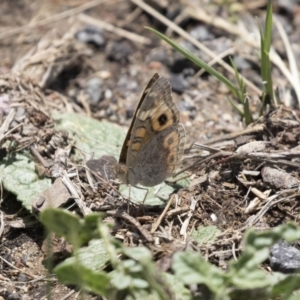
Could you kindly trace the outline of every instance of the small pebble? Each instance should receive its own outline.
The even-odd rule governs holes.
[[[199,41],[211,40],[216,37],[214,35],[209,31],[207,26],[203,25],[198,25],[190,31],[190,35]]]
[[[91,105],[95,105],[99,103],[102,99],[102,93],[103,93],[102,89],[103,83],[102,79],[101,79],[97,77],[93,77],[87,81],[86,87],[86,91],[90,97],[89,96],[90,103]]]
[[[25,274],[21,273],[18,275],[17,281],[22,282],[27,282],[28,280],[28,278]]]
[[[270,262],[271,268],[275,271],[281,272],[284,273],[293,273],[299,270],[300,266],[300,251],[296,248],[288,244],[284,241],[280,241],[271,247],[270,252]]]
[[[93,44],[98,47],[103,47],[105,43],[105,38],[104,40],[103,34],[101,30],[95,27],[87,27],[79,31],[75,34],[75,38],[80,42],[85,43],[89,43]]]
[[[172,73],[169,79],[170,85],[171,83],[172,89],[175,93],[176,92],[180,94],[184,92],[185,90],[189,88],[189,84],[188,83],[185,79],[181,74],[176,74]]]
[[[106,56],[109,60],[123,63],[128,62],[130,56],[134,53],[135,50],[133,46],[129,41],[125,40],[121,41],[110,41],[107,45],[105,50]]]

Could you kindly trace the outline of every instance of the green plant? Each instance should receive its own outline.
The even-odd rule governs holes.
[[[169,286],[166,276],[158,273],[154,264],[151,253],[147,248],[143,247],[130,248],[123,246],[123,244],[110,235],[111,226],[103,222],[103,214],[92,214],[87,216],[83,219],[66,211],[58,209],[48,209],[41,213],[40,220],[46,227],[50,231],[62,236],[74,246],[73,257],[68,259],[56,266],[53,270],[60,282],[75,285],[83,290],[95,293],[104,296],[108,299],[145,299],[146,296],[152,295],[156,299],[170,299],[171,288]],[[108,264],[112,270],[110,271],[104,269]],[[187,291],[181,283],[183,293]]]
[[[230,99],[228,99],[235,110],[244,118],[246,125],[252,123],[255,119],[251,112],[249,104],[249,98],[247,95],[246,87],[240,74],[238,72],[231,59],[231,63],[234,69],[238,87],[237,87],[229,80],[224,76],[195,55],[173,41],[163,34],[150,27],[145,27],[153,32],[179,52],[195,64],[215,77],[221,82],[227,86],[232,93],[242,105],[243,109],[242,110]],[[266,109],[268,103],[273,107],[277,106],[277,101],[275,97],[271,73],[271,65],[269,53],[270,53],[272,30],[272,4],[271,0],[268,0],[267,12],[265,22],[264,33],[260,29],[261,37],[260,43],[261,53],[261,76],[264,89],[263,95],[257,95],[261,97],[261,108],[259,114],[260,117]]]
[[[277,105],[277,101],[275,95],[273,87],[271,72],[271,67],[270,54],[272,34],[272,2],[269,0],[268,3],[264,32],[263,33],[260,27],[261,45],[261,76],[264,86],[264,93],[262,97],[262,105],[261,109],[260,114],[261,115],[264,108],[267,103],[270,103],[273,108]]]
[[[110,226],[103,222],[103,214],[95,214],[89,215],[82,219],[68,212],[58,209],[48,209],[41,213],[40,219],[47,229],[65,237],[74,247],[73,257],[69,258],[55,267],[54,272],[62,283],[75,285],[79,288],[104,296],[108,299],[204,299],[197,297],[193,298],[192,293],[183,286],[198,285],[205,289],[210,299],[218,300],[241,299],[245,293],[255,295],[260,299],[268,299],[278,297],[282,299],[291,300],[294,293],[300,289],[300,275],[286,275],[277,273],[269,274],[259,267],[267,259],[269,254],[269,248],[275,243],[281,239],[291,242],[300,239],[300,230],[293,224],[282,225],[266,232],[257,233],[253,230],[249,230],[244,236],[242,253],[236,261],[231,261],[227,271],[223,271],[206,261],[200,253],[189,251],[181,251],[174,254],[172,266],[173,273],[158,272],[150,251],[144,247],[126,247],[110,235]]]

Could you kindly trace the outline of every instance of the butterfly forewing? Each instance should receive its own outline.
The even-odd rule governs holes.
[[[119,159],[119,163],[124,164],[125,166],[126,162],[128,149],[130,143],[131,133],[132,135],[132,130],[136,117],[136,115],[140,107],[148,93],[150,88],[151,88],[154,83],[159,77],[160,76],[156,73],[155,73],[150,80],[147,85],[143,93],[136,109],[129,128],[125,139],[122,147]]]

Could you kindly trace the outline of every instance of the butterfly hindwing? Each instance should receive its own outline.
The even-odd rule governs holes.
[[[145,186],[153,186],[159,184],[167,178],[174,174],[174,172],[182,158],[185,135],[184,128],[179,124],[175,124],[157,133],[155,137],[148,143],[146,147],[143,147],[136,157],[134,164],[128,169],[127,180],[133,185],[139,183]]]

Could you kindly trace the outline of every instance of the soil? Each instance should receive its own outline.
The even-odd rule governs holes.
[[[173,89],[173,99],[179,109],[187,140],[186,154],[199,153],[199,148],[189,148],[195,143],[220,150],[217,155],[195,164],[190,170],[191,184],[189,189],[181,189],[175,193],[181,198],[180,206],[182,217],[190,208],[192,199],[198,200],[188,232],[202,225],[216,225],[224,234],[213,246],[200,250],[209,255],[211,262],[220,266],[232,258],[232,242],[236,243],[237,256],[244,230],[249,227],[262,228],[274,227],[289,220],[299,223],[299,194],[294,190],[294,197],[273,206],[254,223],[249,216],[257,216],[265,203],[260,202],[250,210],[247,203],[255,198],[262,199],[261,194],[249,193],[249,182],[261,193],[270,190],[271,195],[291,189],[287,184],[276,185],[276,179],[267,180],[267,174],[281,178],[288,174],[299,183],[299,161],[288,155],[278,168],[288,173],[274,175],[266,166],[273,166],[274,162],[269,156],[255,158],[247,156],[253,149],[242,153],[237,150],[240,146],[256,141],[268,142],[259,153],[286,152],[299,146],[299,122],[300,114],[293,88],[277,66],[273,66],[273,77],[282,105],[276,110],[267,111],[255,124],[246,129],[244,122],[226,99],[233,97],[228,88],[206,72],[198,73],[199,69],[165,44],[145,27],[153,27],[192,51],[206,62],[213,59],[159,21],[148,12],[144,11],[131,1],[107,1],[78,13],[72,10],[96,1],[39,1],[17,0],[0,2],[0,72],[13,90],[23,95],[32,107],[25,110],[25,119],[37,130],[34,134],[25,136],[19,131],[19,149],[29,149],[35,136],[39,136],[38,150],[46,161],[53,160],[55,149],[45,150],[53,136],[53,123],[47,112],[69,110],[101,120],[106,120],[128,128],[142,92],[155,72],[169,79]],[[45,233],[41,224],[21,204],[14,195],[4,190],[1,201],[0,256],[0,299],[51,299],[77,299],[78,291],[60,284],[47,271]],[[221,6],[220,1],[198,1],[197,6],[215,18],[216,24],[198,20],[190,13],[182,13],[195,2],[194,1],[147,1],[156,11],[165,16],[194,36],[217,55],[224,54],[223,59],[229,63],[229,54],[233,57],[238,69],[254,85],[247,88],[253,114],[257,118],[261,95],[256,89],[262,91],[263,87],[260,76],[258,50],[246,41],[236,24],[236,33],[216,21],[222,19],[231,25],[243,20],[248,32],[254,35],[257,30],[256,15],[260,21],[264,19],[267,1],[251,1],[229,2]],[[274,11],[285,29],[292,45],[297,61],[299,56],[300,24],[299,20],[300,4],[282,6],[281,1],[274,1]],[[156,221],[164,209],[157,207],[145,210],[133,205],[130,212],[146,229]],[[175,214],[168,217],[174,218],[173,243],[169,243],[159,256],[158,263],[175,251],[176,246],[186,239],[179,234],[181,226]],[[62,240],[56,237],[53,241],[54,265],[63,260],[71,253]],[[279,37],[278,30],[274,30],[274,48],[286,62],[285,47]],[[105,206],[107,198],[85,193],[89,207],[96,200]],[[219,65],[213,65],[232,82],[236,83],[235,76]],[[1,124],[8,114],[0,99]],[[97,20],[109,25],[115,25],[114,29],[100,28]],[[42,110],[37,98],[40,93],[44,95],[45,103]],[[262,171],[256,176],[240,175],[245,171]],[[69,144],[69,139],[60,134],[61,143],[64,147]],[[212,254],[217,251],[228,250],[222,257]],[[23,92],[18,82],[12,75],[22,79]],[[32,59],[30,66],[24,63],[23,57]],[[71,12],[67,16],[56,19],[63,12]],[[88,295],[87,299],[101,299],[93,295]],[[110,191],[105,193],[113,197],[114,193]],[[168,226],[164,220],[160,226]],[[128,32],[137,35],[129,37]],[[155,253],[155,247],[148,247]],[[218,216],[216,222],[212,215]]]

